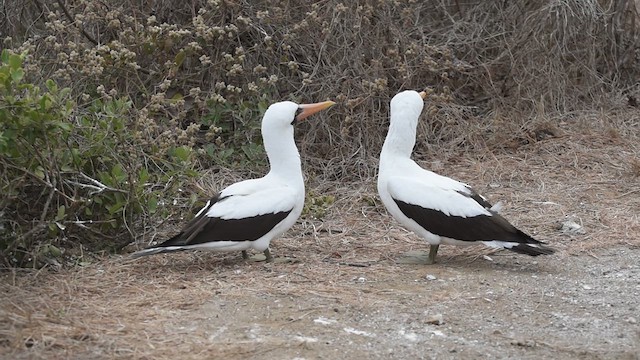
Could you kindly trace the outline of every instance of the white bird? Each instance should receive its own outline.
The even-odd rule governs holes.
[[[243,257],[247,257],[246,250],[253,249],[264,252],[267,261],[272,261],[268,246],[272,240],[280,236],[294,224],[300,215],[304,204],[305,190],[299,153],[294,140],[294,124],[317,112],[326,109],[335,104],[331,101],[301,105],[288,101],[271,104],[263,116],[261,128],[264,146],[270,165],[270,170],[263,178],[246,180],[230,185],[210,200],[182,230],[179,234],[161,243],[132,254],[132,258],[161,253],[188,250],[242,251]]]
[[[378,191],[382,201],[390,214],[406,228],[427,241],[430,245],[428,263],[434,263],[439,244],[466,245],[481,243],[491,247],[507,249],[519,253],[535,256],[552,254],[554,250],[516,228],[498,213],[500,205],[493,206],[483,197],[466,184],[421,168],[410,158],[416,139],[417,124],[424,105],[425,92],[405,91],[395,95],[390,104],[390,126],[380,156],[378,180]]]

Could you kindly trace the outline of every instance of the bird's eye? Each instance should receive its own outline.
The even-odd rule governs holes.
[[[296,119],[298,115],[302,113],[303,111],[303,109],[299,107],[298,107],[295,114],[293,119],[291,123],[291,125],[295,125],[297,121]]]

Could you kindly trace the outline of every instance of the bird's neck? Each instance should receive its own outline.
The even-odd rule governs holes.
[[[269,175],[277,175],[284,179],[291,179],[291,181],[301,181],[302,179],[301,162],[299,153],[294,141],[293,134],[287,134],[284,136],[265,136],[263,138],[265,150],[267,154],[270,167]]]
[[[392,119],[388,133],[383,145],[381,153],[381,161],[385,158],[410,158],[416,141],[416,123],[408,124],[405,122],[395,122],[393,118]]]

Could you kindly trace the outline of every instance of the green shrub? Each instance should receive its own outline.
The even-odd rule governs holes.
[[[303,215],[309,217],[316,219],[323,219],[327,214],[330,208],[335,202],[335,196],[331,195],[319,195],[311,191],[306,194],[305,200],[305,204],[303,210]]]
[[[140,221],[148,222],[156,213],[165,218],[169,210],[162,205],[175,196],[187,206],[193,205],[196,196],[186,196],[185,186],[196,173],[193,169],[195,157],[190,146],[177,146],[175,142],[153,143],[150,136],[141,136],[140,133],[148,130],[134,113],[131,100],[116,98],[107,100],[93,99],[83,109],[70,100],[68,88],[59,89],[54,81],[48,80],[44,89],[32,84],[23,82],[22,56],[4,50],[0,67],[0,234],[0,253],[5,264],[15,266],[41,266],[46,263],[72,259],[61,250],[71,245],[91,244],[91,249],[110,249],[125,245],[140,234]]]

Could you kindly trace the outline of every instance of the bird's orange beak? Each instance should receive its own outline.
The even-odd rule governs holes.
[[[419,94],[422,98],[423,100],[426,99],[427,95],[428,94],[424,91],[420,92]]]
[[[299,108],[303,110],[295,117],[295,121],[300,121],[306,118],[311,115],[335,105],[335,102],[331,101],[327,101],[323,102],[308,104],[299,104]]]

